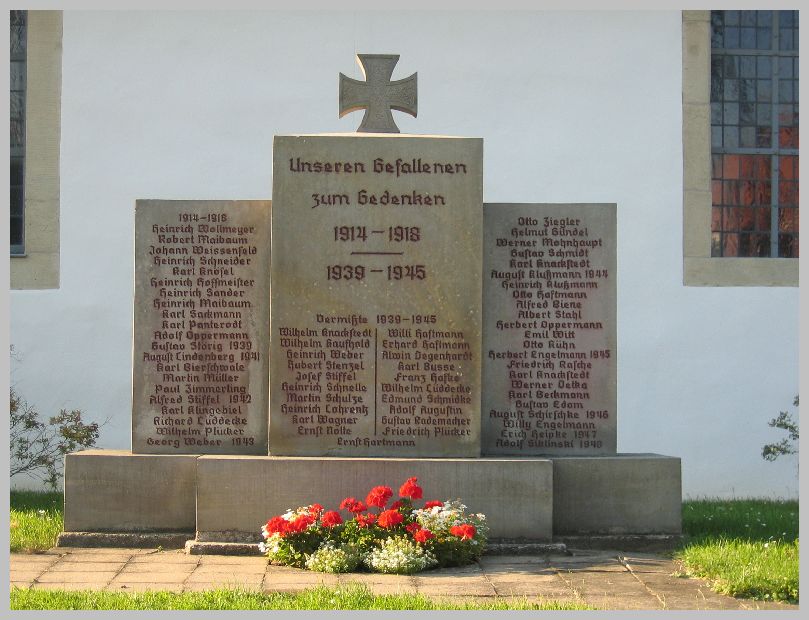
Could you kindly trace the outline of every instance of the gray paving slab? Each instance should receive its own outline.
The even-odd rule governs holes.
[[[159,553],[157,549],[138,548],[102,547],[61,547],[51,551],[60,555],[93,555],[97,554],[104,555],[112,555],[117,554],[130,555],[146,555]]]
[[[198,564],[203,556],[190,555],[183,553],[158,553],[160,554],[142,555],[133,556],[129,562],[134,563],[153,565],[164,564],[168,565],[179,564]]]
[[[59,562],[86,563],[97,563],[126,562],[130,561],[134,556],[129,553],[81,553],[75,554],[71,552],[63,555],[55,560]]]
[[[202,564],[194,567],[194,574],[218,573],[225,574],[266,574],[266,566],[257,565],[221,564]]]
[[[52,583],[107,583],[115,577],[118,572],[117,570],[111,570],[109,571],[89,571],[85,572],[69,571],[60,572],[54,571],[49,571],[39,576],[36,580],[39,584]]]
[[[66,560],[62,559],[49,567],[48,571],[53,573],[66,572],[86,573],[87,572],[97,572],[118,571],[126,565],[126,561],[117,560],[109,562],[78,562],[70,560]]]
[[[207,583],[236,584],[254,584],[261,585],[265,577],[265,573],[243,573],[213,572],[201,573],[196,571],[187,577],[185,583]]]
[[[401,575],[374,573],[348,573],[339,575],[341,583],[355,582],[356,583],[398,585],[405,587],[415,587],[414,577],[406,575]]]
[[[31,582],[35,580],[38,576],[42,574],[42,571],[22,571],[11,569],[9,576],[11,582]]]
[[[185,571],[180,572],[170,572],[157,574],[153,573],[135,572],[121,572],[112,576],[111,581],[111,585],[120,584],[146,583],[159,581],[165,583],[183,583],[192,573]]]
[[[32,584],[30,589],[40,589],[49,590],[56,589],[68,591],[83,591],[87,590],[94,591],[100,591],[105,589],[106,585],[105,583],[72,582],[64,582],[42,583],[36,582]]]
[[[476,564],[428,571],[414,576],[361,573],[334,575],[269,564],[264,557],[199,555],[194,557],[181,552],[137,549],[71,549],[57,553],[52,550],[43,554],[10,554],[10,587],[42,589],[103,590],[118,592],[167,591],[196,591],[227,587],[266,592],[296,592],[322,584],[331,586],[361,583],[377,594],[417,592],[433,598],[462,597],[466,600],[490,600],[494,597],[583,602],[601,609],[643,609],[702,610],[739,609],[798,610],[797,605],[732,598],[715,593],[704,580],[679,577],[681,565],[665,555],[595,551],[575,552],[571,555],[485,556]]]
[[[188,557],[198,557],[201,565],[211,564],[220,565],[258,566],[268,566],[268,561],[266,557],[258,556],[239,556],[235,555],[231,556],[215,555],[201,555]]]
[[[197,564],[181,563],[142,563],[128,562],[122,570],[122,574],[139,573],[149,574],[174,573],[185,573],[189,574],[197,568]]]

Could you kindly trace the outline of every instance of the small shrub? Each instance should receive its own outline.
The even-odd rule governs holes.
[[[799,430],[798,420],[793,419],[791,413],[782,410],[777,417],[772,419],[768,423],[770,427],[782,429],[787,431],[789,435],[788,439],[783,439],[779,442],[765,445],[762,450],[762,458],[769,461],[774,461],[780,456],[794,454],[798,454]],[[797,408],[799,405],[799,396],[795,396],[793,406]]]
[[[26,473],[42,481],[55,490],[62,475],[61,468],[63,457],[68,453],[94,446],[99,434],[99,427],[98,423],[85,424],[82,420],[82,411],[78,410],[69,411],[62,409],[58,415],[49,418],[47,422],[40,420],[39,413],[20,396],[12,386],[10,393],[10,476]]]

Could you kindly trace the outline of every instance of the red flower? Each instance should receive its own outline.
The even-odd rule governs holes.
[[[413,537],[416,542],[423,543],[430,539],[434,538],[434,534],[430,530],[424,529],[420,529],[414,533]]]
[[[368,513],[364,515],[360,514],[357,514],[355,519],[360,527],[368,527],[373,524],[376,520],[376,516],[372,513]]]
[[[283,517],[279,516],[275,516],[270,519],[267,523],[265,527],[268,537],[274,533],[278,533],[282,536],[287,532],[288,528],[288,522]]]
[[[409,498],[413,500],[422,498],[422,488],[416,484],[417,478],[415,477],[411,477],[399,488],[399,496],[405,498]]]
[[[346,510],[350,512],[354,512],[353,508],[357,505],[358,501],[353,497],[347,497],[340,504],[339,508]]]
[[[329,511],[324,513],[321,520],[321,524],[326,527],[333,527],[341,524],[343,521],[339,513],[335,511]]]
[[[439,507],[443,506],[443,502],[435,500],[431,500],[433,501],[429,501],[425,502],[424,509],[430,509],[430,508],[438,506]]]
[[[403,522],[403,516],[397,510],[386,510],[379,515],[377,522],[380,527],[387,528],[391,528]]]
[[[476,528],[472,525],[468,524],[464,524],[451,527],[450,532],[451,534],[460,538],[463,540],[472,539],[476,532]]]
[[[357,513],[362,512],[367,510],[367,508],[366,504],[359,500],[348,510],[353,513]]]
[[[367,506],[375,506],[383,509],[392,495],[392,488],[385,486],[377,486],[372,488],[366,499]]]
[[[317,503],[316,503],[309,506],[309,513],[316,518],[324,510],[323,506]]]
[[[288,524],[288,533],[299,533],[305,531],[309,525],[315,522],[315,518],[308,514],[302,514],[296,518]]]
[[[403,505],[402,501],[398,500],[396,500],[391,504],[390,509],[393,510],[397,510]]]
[[[417,522],[414,522],[409,524],[405,527],[406,531],[410,533],[414,533],[421,529],[421,525]]]

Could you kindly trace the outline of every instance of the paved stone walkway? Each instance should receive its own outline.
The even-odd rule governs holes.
[[[467,567],[429,571],[413,576],[370,574],[330,575],[271,565],[262,557],[188,555],[181,551],[163,551],[152,549],[55,548],[43,554],[10,554],[10,587],[42,589],[82,589],[127,592],[158,590],[185,592],[232,586],[266,592],[279,591],[294,592],[323,583],[331,586],[357,582],[367,584],[374,593],[417,592],[433,598],[462,597],[475,599],[512,596],[536,599],[583,602],[601,609],[774,609],[797,610],[799,606],[737,599],[713,593],[702,580],[675,577],[679,567],[674,561],[659,555],[610,551],[572,551],[570,555],[484,556],[479,563]]]

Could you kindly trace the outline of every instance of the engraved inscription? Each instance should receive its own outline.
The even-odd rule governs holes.
[[[267,385],[268,257],[269,203],[158,201],[138,201],[136,212],[136,268],[133,415],[133,451],[145,453],[232,453],[267,454]]]
[[[279,136],[275,143],[273,257],[271,454],[277,455],[438,456],[473,456],[479,454],[480,344],[480,141],[471,139],[400,138],[315,136]]]
[[[484,270],[484,380],[483,427],[484,454],[615,454],[615,213],[613,205],[485,205]]]

